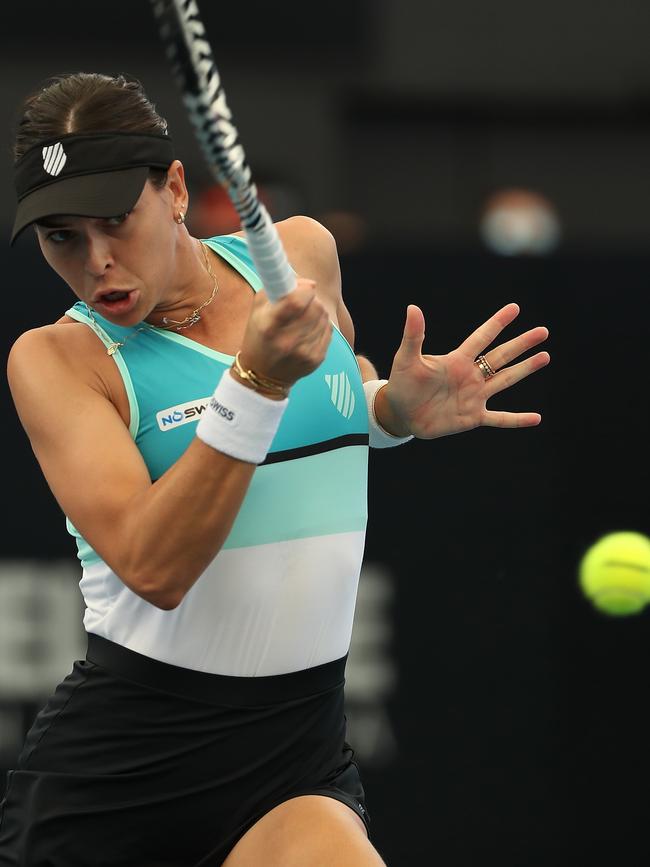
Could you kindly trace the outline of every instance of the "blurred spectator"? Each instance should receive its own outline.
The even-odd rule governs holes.
[[[234,232],[242,229],[239,216],[226,191],[220,184],[216,183],[205,188],[193,191],[190,201],[190,207],[187,217],[188,227],[194,235],[205,238]],[[281,220],[298,213],[302,213],[296,193],[287,184],[276,182],[258,182],[256,184],[260,201],[264,204],[274,222]]]
[[[215,235],[232,233],[240,228],[240,223],[238,215],[226,191],[220,185],[216,184],[198,191],[191,196],[189,210],[187,216],[187,222],[191,232],[200,237],[210,237]]]
[[[239,216],[226,191],[220,184],[215,184],[192,192],[187,220],[190,231],[196,236],[207,238],[215,235],[228,234],[241,229]],[[365,220],[358,213],[341,209],[334,209],[313,216],[331,231],[336,240],[339,253],[343,254],[356,251],[364,245],[367,237],[367,226]],[[258,195],[274,222],[299,214],[311,216],[297,192],[289,184],[282,182],[265,181],[257,183]]]
[[[523,188],[510,188],[497,191],[488,198],[484,204],[480,219],[480,234],[485,244],[492,252],[506,256],[529,255],[545,255],[555,250],[559,243],[561,234],[559,217],[555,208],[548,198],[537,192]]]

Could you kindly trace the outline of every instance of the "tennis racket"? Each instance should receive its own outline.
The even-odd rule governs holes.
[[[277,232],[265,207],[258,197],[258,193],[226,99],[225,93],[195,0],[151,0],[153,10],[172,70],[207,163],[215,178],[226,190],[238,214],[255,265],[270,300],[276,301],[294,288],[296,280]]]

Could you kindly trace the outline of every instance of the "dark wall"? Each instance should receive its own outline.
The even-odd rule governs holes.
[[[356,323],[357,344],[386,376],[402,332],[406,303],[419,303],[427,319],[426,351],[447,353],[502,304],[517,300],[522,314],[504,338],[541,323],[550,327],[551,366],[492,400],[493,408],[542,411],[541,427],[516,431],[486,429],[371,454],[367,561],[387,564],[398,585],[392,611],[398,680],[388,705],[398,749],[387,765],[362,764],[376,840],[390,867],[499,865],[503,867],[581,867],[598,863],[634,867],[649,863],[647,781],[650,776],[648,686],[649,612],[617,620],[597,614],[577,591],[577,566],[584,549],[604,532],[624,528],[650,533],[648,452],[648,280],[647,227],[650,66],[646,44],[650,10],[647,0],[521,2],[466,0],[444,5],[423,0],[335,0],[319,11],[317,27],[305,20],[309,3],[252,3],[243,28],[240,8],[203,1],[202,9],[254,177],[286,184],[296,208],[315,217],[344,208],[365,221],[368,247],[342,258],[345,296]],[[146,2],[108,4],[71,0],[57,7],[35,0],[6,6],[0,36],[0,108],[6,121],[0,143],[0,228],[7,236],[13,216],[11,128],[20,99],[48,75],[81,69],[136,74],[170,124],[194,192],[211,181],[161,51]],[[46,561],[75,557],[71,540],[17,420],[3,375],[0,379],[3,418],[5,508],[0,533],[0,563],[27,557]],[[482,203],[492,190],[513,185],[535,188],[553,199],[562,220],[563,244],[549,259],[504,259],[479,251],[478,220]],[[57,319],[72,298],[48,270],[28,236],[11,251],[0,243],[3,307],[0,333],[4,356],[22,330]],[[24,727],[38,708],[24,704]]]
[[[582,0],[548,0],[543,5],[513,1],[458,0],[445,4],[422,0],[329,0],[312,25],[304,2],[265,3],[248,3],[245,28],[239,4],[200,3],[237,127],[256,181],[281,186],[291,201],[290,211],[322,216],[342,208],[360,215],[373,239],[468,244],[476,241],[479,215],[486,198],[501,187],[522,186],[542,192],[558,208],[564,242],[608,246],[633,243],[643,251],[647,242],[650,75],[646,38],[650,22],[650,5],[644,0],[618,0],[617,4]],[[148,1],[90,4],[85,0],[65,0],[65,14],[53,15],[51,2],[34,1],[5,5],[0,32],[0,151],[0,233],[8,234],[14,211],[11,151],[14,125],[22,99],[50,75],[81,70],[128,74],[140,78],[159,111],[168,119],[179,157],[185,164],[192,195],[212,181],[162,50]],[[285,216],[284,202],[278,201],[274,218]]]
[[[397,864],[416,864],[436,853],[430,863],[469,865],[484,862],[517,865],[593,864],[606,852],[611,864],[644,864],[647,773],[650,767],[645,741],[650,717],[647,707],[648,614],[616,621],[596,614],[577,591],[577,564],[584,549],[602,533],[620,528],[649,532],[647,438],[650,416],[644,380],[649,305],[646,292],[648,261],[626,257],[575,256],[540,260],[506,260],[470,252],[447,255],[425,250],[403,250],[345,264],[348,298],[358,320],[359,347],[368,347],[386,373],[400,334],[405,302],[417,302],[427,314],[427,346],[431,352],[446,352],[500,305],[514,299],[522,306],[519,321],[504,336],[541,323],[550,327],[551,366],[492,401],[493,408],[540,410],[544,418],[540,428],[514,431],[484,429],[434,442],[417,442],[393,453],[374,453],[368,555],[386,557],[399,576],[397,652],[402,683],[394,711],[405,760],[386,787],[377,786],[387,806],[381,822]],[[363,310],[373,310],[370,326]]]
[[[416,247],[369,250],[342,258],[345,296],[356,323],[357,349],[369,355],[385,376],[401,336],[407,302],[419,303],[427,319],[426,351],[446,353],[501,305],[513,300],[521,305],[520,319],[505,332],[504,339],[540,323],[550,327],[551,366],[492,400],[492,408],[542,411],[542,425],[528,430],[483,429],[431,442],[418,441],[371,455],[367,559],[387,563],[397,580],[394,648],[400,679],[389,706],[399,750],[389,765],[364,769],[376,840],[391,867],[431,864],[468,867],[487,862],[507,867],[593,864],[604,852],[617,866],[644,864],[649,712],[647,706],[648,613],[615,621],[595,613],[577,591],[576,570],[582,551],[602,533],[618,528],[650,532],[648,504],[647,287],[650,259],[577,253],[545,259],[504,259],[477,252]],[[0,556],[54,558],[73,554],[61,515],[44,485],[3,383],[6,508],[0,542]],[[1,324],[4,352],[22,329],[54,319],[67,305],[69,293],[50,276],[30,242],[0,256],[6,296],[13,299]]]

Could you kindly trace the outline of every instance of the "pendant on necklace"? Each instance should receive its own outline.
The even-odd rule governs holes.
[[[201,314],[195,311],[192,314],[181,321],[171,320],[164,316],[163,317],[163,326],[172,326],[178,330],[186,329],[198,323],[202,319]]]

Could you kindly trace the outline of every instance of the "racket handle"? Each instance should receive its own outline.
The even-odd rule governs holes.
[[[270,300],[274,302],[294,288],[296,283],[296,276],[290,265],[276,229],[264,205],[259,201],[259,217],[253,227],[244,225],[244,231],[249,245],[250,253],[265,290]]]

